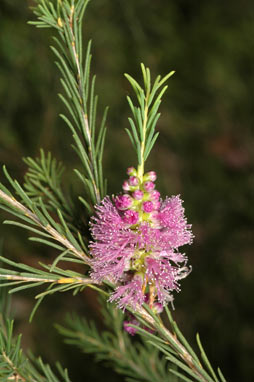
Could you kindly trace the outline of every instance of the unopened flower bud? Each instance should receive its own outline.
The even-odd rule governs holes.
[[[158,314],[162,313],[163,309],[163,305],[157,302],[156,301],[153,305],[153,311],[157,314]]]
[[[138,186],[139,182],[139,179],[138,178],[134,176],[130,176],[129,180],[128,181],[129,185],[132,186]]]
[[[144,212],[149,213],[153,211],[154,210],[154,206],[152,202],[151,201],[147,201],[143,203],[142,207]]]
[[[158,211],[154,210],[156,211],[151,212],[149,217],[151,222],[151,226],[154,228],[160,229],[161,227],[159,219],[159,215]]]
[[[153,201],[154,210],[159,210],[161,206],[161,205],[160,201]]]
[[[123,323],[123,327],[125,331],[129,334],[133,336],[134,335],[136,334],[137,330],[137,329],[129,325],[131,324],[139,326],[140,325],[138,321],[134,319],[130,320],[132,321],[124,321]]]
[[[142,199],[144,195],[143,191],[139,190],[135,190],[132,195],[135,200],[140,200]]]
[[[150,196],[151,200],[156,201],[158,201],[160,198],[160,192],[156,190],[154,190],[150,192]]]
[[[120,210],[124,210],[129,208],[133,204],[133,200],[129,195],[125,194],[123,195],[118,195],[115,200],[115,204],[118,209]]]
[[[123,186],[122,184],[122,189],[125,191],[129,191],[130,190],[130,186],[128,182],[129,181],[124,181]]]
[[[127,224],[132,225],[137,224],[137,223],[139,219],[139,213],[135,211],[131,210],[128,210],[124,212],[123,221]]]
[[[136,176],[137,172],[135,168],[133,167],[128,167],[127,170],[127,174],[130,176]]]
[[[154,171],[150,171],[144,175],[144,179],[147,181],[151,181],[154,182],[157,178],[156,172]]]
[[[144,190],[146,191],[150,191],[154,190],[155,186],[155,185],[152,181],[148,181],[144,183],[143,186]]]

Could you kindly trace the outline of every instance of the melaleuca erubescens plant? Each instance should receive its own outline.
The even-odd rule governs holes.
[[[146,161],[158,137],[156,125],[160,116],[159,109],[162,97],[167,89],[167,82],[174,72],[170,72],[163,77],[159,76],[152,80],[149,68],[141,63],[142,85],[129,75],[125,75],[133,90],[133,97],[127,97],[131,113],[127,134],[136,154],[128,160],[127,179],[123,181],[122,191],[116,190],[114,195],[107,194],[102,162],[106,133],[107,107],[100,121],[97,117],[97,96],[95,92],[95,76],[91,76],[91,41],[84,47],[82,39],[83,20],[89,0],[36,0],[33,10],[37,20],[30,22],[38,28],[50,28],[53,33],[53,44],[51,48],[55,57],[63,90],[60,96],[66,112],[61,115],[72,135],[74,149],[80,162],[79,170],[74,170],[83,185],[83,194],[78,197],[87,230],[82,230],[73,215],[71,195],[67,195],[62,186],[63,167],[52,155],[41,150],[39,158],[25,158],[28,169],[22,185],[13,179],[4,166],[3,172],[10,184],[9,189],[0,184],[0,207],[13,215],[15,220],[4,221],[26,229],[34,235],[32,239],[44,245],[52,246],[57,255],[51,265],[43,264],[38,268],[15,262],[3,256],[1,260],[4,265],[0,270],[1,286],[9,287],[11,292],[37,286],[45,285],[45,290],[37,295],[31,318],[44,297],[55,292],[73,291],[74,295],[86,288],[94,288],[100,297],[102,312],[107,329],[102,333],[84,317],[75,316],[67,319],[66,327],[57,326],[69,343],[88,353],[93,353],[99,360],[104,360],[129,381],[172,381],[226,382],[220,370],[213,369],[197,335],[198,354],[193,350],[173,319],[171,313],[173,301],[180,289],[180,283],[191,271],[187,255],[181,251],[181,246],[192,243],[193,237],[191,226],[187,220],[180,195],[170,196],[163,200],[155,186],[157,175],[152,169],[146,169]],[[56,373],[40,359],[24,355],[18,338],[13,337],[13,322],[8,319],[7,309],[2,298],[0,341],[0,381],[70,381],[67,372],[58,364]],[[72,270],[72,263],[78,263],[83,271]],[[160,314],[165,312],[168,319],[164,324]],[[133,341],[133,335],[140,335],[140,342]]]

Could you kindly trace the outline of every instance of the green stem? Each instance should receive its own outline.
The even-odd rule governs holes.
[[[83,126],[87,138],[88,148],[88,154],[90,158],[90,165],[91,171],[93,175],[92,183],[97,203],[99,203],[101,199],[99,190],[96,183],[97,173],[96,162],[94,152],[92,145],[91,129],[89,125],[88,117],[83,108],[83,101],[84,97],[82,85],[81,80],[81,72],[80,63],[76,47],[75,34],[74,36],[73,24],[74,10],[75,12],[74,2],[72,1],[71,11],[69,21],[71,31],[72,39],[72,48],[76,66],[77,70],[77,80],[78,88],[80,96],[80,102],[82,110]]]
[[[145,147],[146,139],[147,126],[148,116],[148,112],[149,110],[148,105],[149,93],[147,92],[145,103],[144,116],[142,128],[142,138],[140,150],[140,159],[141,161],[138,167],[138,178],[140,179],[141,183],[143,182],[144,168],[145,161],[144,158]]]

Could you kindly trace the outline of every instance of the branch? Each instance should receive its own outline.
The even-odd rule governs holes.
[[[89,323],[86,319],[81,319],[77,316],[68,316],[66,322],[67,328],[57,325],[57,329],[65,338],[65,342],[71,345],[77,345],[84,353],[94,354],[96,359],[100,361],[105,361],[113,367],[118,373],[132,378],[127,381],[163,382],[172,381],[167,370],[167,361],[161,359],[159,350],[149,344],[132,341],[132,337],[123,330],[123,320],[124,316],[122,312],[118,310],[112,305],[106,303],[105,298],[99,302],[103,303],[102,316],[103,324],[108,329],[101,332],[96,327],[93,322]]]
[[[0,377],[1,381],[28,382],[70,382],[68,375],[67,370],[63,370],[59,363],[56,365],[61,378],[58,378],[53,372],[49,365],[43,363],[41,359],[36,359],[30,354],[29,358],[26,357],[21,348],[21,334],[16,339],[13,335],[13,321],[5,320],[0,313]]]
[[[100,192],[96,184],[95,180],[97,178],[97,174],[95,154],[93,149],[92,142],[91,130],[89,124],[88,117],[84,110],[83,101],[85,99],[84,88],[81,81],[82,75],[81,65],[79,56],[77,52],[76,43],[76,37],[75,37],[73,21],[74,16],[75,8],[73,0],[72,0],[72,4],[70,10],[69,21],[69,25],[72,39],[71,44],[75,62],[77,71],[77,82],[80,98],[81,111],[83,124],[83,127],[85,131],[88,143],[88,154],[90,158],[90,164],[93,175],[94,173],[94,180],[92,178],[92,183],[94,190],[96,198],[96,202],[98,203],[101,201]]]
[[[18,382],[22,381],[26,382],[26,379],[20,375],[17,369],[13,363],[10,359],[5,352],[6,351],[2,351],[2,355],[3,359],[8,365],[12,371],[12,373],[13,375],[8,378],[8,380],[12,380],[16,382]]]
[[[69,250],[77,257],[83,260],[86,264],[90,264],[90,258],[83,252],[78,250],[71,244],[69,240],[54,229],[50,224],[44,225],[36,214],[35,214],[26,207],[19,202],[13,197],[8,195],[0,189],[0,199],[1,199],[6,203],[16,210],[18,210],[25,216],[38,225],[40,228],[49,233],[52,238],[63,245]]]
[[[95,94],[95,75],[90,81],[91,53],[91,42],[88,43],[86,53],[84,66],[82,63],[83,58],[82,45],[82,22],[85,10],[89,0],[63,0],[57,4],[45,2],[44,0],[36,0],[38,4],[34,11],[38,21],[30,22],[38,27],[43,27],[54,28],[57,32],[60,38],[54,37],[55,46],[50,47],[57,59],[56,64],[62,76],[60,80],[63,86],[65,94],[59,96],[66,107],[71,117],[71,120],[64,115],[61,116],[71,130],[75,144],[74,148],[79,156],[85,171],[83,175],[77,170],[75,171],[85,186],[85,190],[89,200],[87,201],[82,198],[79,200],[85,205],[90,215],[94,204],[99,203],[101,199],[106,193],[106,182],[103,177],[102,162],[106,131],[105,122],[106,124],[107,107],[103,113],[102,120],[97,133],[96,127],[97,123],[96,119],[98,98]]]
[[[182,369],[185,373],[190,375],[193,379],[186,378],[185,374],[180,373],[174,370],[169,370],[174,374],[180,377],[185,381],[212,382],[227,382],[219,368],[218,371],[218,378],[212,367],[204,351],[198,335],[197,336],[197,342],[206,371],[198,357],[181,332],[167,307],[165,308],[173,332],[166,328],[159,316],[150,309],[148,305],[144,304],[142,308],[138,308],[136,312],[131,311],[145,327],[151,328],[159,334],[156,335],[152,334],[143,329],[138,326],[130,325],[135,328],[140,335],[146,337],[152,345],[158,348],[166,355],[166,359],[170,361],[180,369]]]
[[[127,98],[133,117],[134,118],[129,118],[129,121],[131,128],[126,130],[138,157],[138,175],[142,183],[143,178],[145,161],[146,161],[157,138],[159,133],[154,131],[160,115],[158,112],[162,97],[168,86],[163,86],[168,79],[174,74],[173,70],[161,79],[161,76],[157,76],[152,87],[151,84],[151,78],[150,69],[141,64],[142,75],[143,75],[144,88],[142,88],[136,80],[128,74],[124,74],[131,85],[137,98],[138,106],[135,107],[130,97]]]
[[[41,282],[46,283],[67,284],[73,284],[75,283],[84,285],[95,284],[95,283],[92,279],[88,278],[72,277],[59,277],[58,279],[52,278],[53,279],[48,278],[32,277],[19,275],[7,274],[0,274],[0,279],[7,280],[30,282]]]

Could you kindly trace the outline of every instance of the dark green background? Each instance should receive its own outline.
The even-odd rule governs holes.
[[[105,159],[105,167],[110,193],[119,191],[128,166],[137,164],[125,131],[129,112],[125,98],[130,89],[122,74],[126,71],[140,80],[140,61],[150,67],[153,75],[163,74],[176,69],[161,107],[162,115],[158,125],[159,139],[151,155],[147,169],[153,169],[159,174],[158,187],[164,196],[180,193],[185,201],[186,214],[195,234],[194,244],[186,249],[193,272],[182,284],[182,291],[175,299],[175,317],[186,335],[194,344],[194,334],[198,331],[213,365],[221,367],[229,381],[250,381],[254,378],[253,361],[254,340],[253,321],[253,276],[254,213],[253,194],[254,179],[253,170],[253,152],[254,32],[254,5],[252,0],[213,1],[119,0],[92,0],[86,15],[85,38],[93,38],[93,69],[97,76],[97,88],[100,98],[100,105],[110,105]],[[71,134],[57,115],[64,109],[56,95],[61,91],[57,70],[53,62],[53,56],[49,49],[50,30],[37,30],[25,23],[33,17],[28,8],[32,1],[0,0],[0,162],[6,164],[12,175],[21,180],[26,168],[21,160],[22,156],[37,156],[41,146],[50,151],[68,168],[65,183],[72,183],[81,194],[83,190],[70,170],[80,164],[71,147]],[[97,306],[93,304],[94,296],[89,293],[73,298],[69,295],[50,297],[40,310],[32,327],[25,323],[33,302],[27,294],[14,297],[18,329],[25,332],[24,345],[32,347],[51,362],[60,357],[70,368],[74,381],[97,380],[123,381],[123,377],[117,376],[70,348],[61,346],[61,338],[54,332],[46,335],[52,322],[61,321],[66,311],[77,310],[95,317]],[[0,229],[5,237],[5,255],[35,265],[39,259],[55,255],[49,249],[27,243],[21,230],[4,228]]]

